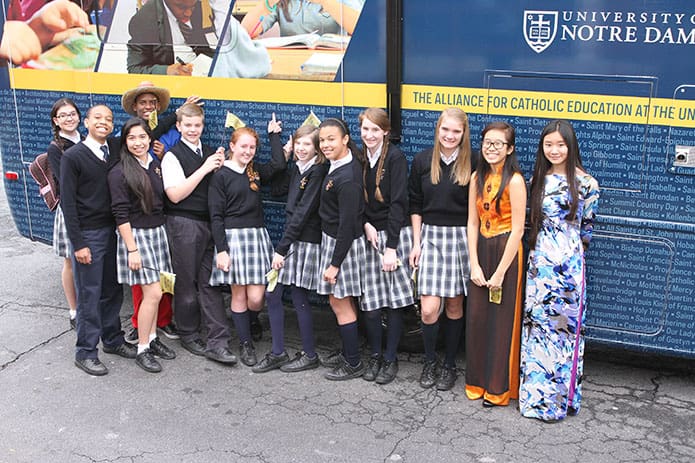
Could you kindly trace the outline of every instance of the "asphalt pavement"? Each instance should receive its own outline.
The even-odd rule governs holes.
[[[245,366],[226,367],[188,353],[175,341],[164,341],[178,353],[174,361],[163,361],[164,372],[148,375],[131,361],[100,352],[100,357],[109,368],[108,376],[91,378],[73,365],[75,333],[69,329],[67,307],[60,284],[61,261],[48,246],[19,237],[9,213],[3,187],[0,191],[0,462],[512,462],[561,461],[591,462],[692,461],[695,454],[695,362],[590,349],[585,365],[584,400],[580,414],[553,425],[521,417],[515,407],[484,409],[479,401],[469,402],[464,395],[465,355],[458,357],[459,379],[453,391],[422,390],[417,382],[421,367],[420,355],[401,353],[399,378],[384,387],[358,379],[335,384],[322,378],[323,369],[293,374],[276,371],[256,375]],[[332,314],[316,311],[319,352],[324,353],[338,341]],[[300,347],[294,315],[287,309],[288,347],[291,355]],[[268,331],[256,349],[261,356],[270,348]],[[126,328],[132,306],[126,302],[121,313]]]

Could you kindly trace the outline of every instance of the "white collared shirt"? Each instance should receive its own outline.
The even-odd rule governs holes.
[[[152,158],[148,152],[147,158],[146,156],[146,161],[143,163],[139,158],[135,157],[135,158],[141,166],[142,167],[146,170],[148,170],[151,163],[153,159]]]
[[[332,161],[330,161],[330,166],[328,174],[332,173],[334,171],[338,168],[343,166],[351,162],[353,158],[351,151],[348,148],[348,154],[344,157],[338,160]]]
[[[295,161],[298,169],[301,176],[302,175],[312,167],[316,162],[316,156],[313,156],[312,158],[304,162],[299,161]]]
[[[66,139],[71,141],[76,144],[80,142],[81,140],[81,136],[78,131],[77,133],[76,131],[74,135],[69,135],[63,131],[59,131],[59,136]]]
[[[239,174],[243,174],[246,170],[246,166],[242,166],[240,165],[236,162],[232,160],[225,160],[224,162],[224,166]]]
[[[187,178],[177,157],[169,151],[163,156],[161,163],[162,179],[165,190],[172,187],[175,187],[183,183]],[[197,145],[193,145],[182,137],[181,140],[184,144],[194,152],[198,149],[200,149],[202,154],[202,144],[199,140]]]
[[[102,150],[101,151],[101,146],[105,145],[108,146],[106,143],[100,143],[88,135],[85,139],[84,143],[93,153],[99,160],[104,161],[104,154]]]
[[[369,150],[367,148],[367,154],[370,166],[370,168],[374,168],[378,162],[380,156],[383,148],[383,140],[382,142],[378,147],[376,150],[374,155],[370,154]]]
[[[448,157],[446,157],[440,150],[440,155],[441,159],[447,166],[454,162],[457,158],[459,153],[459,148],[458,148]]]
[[[197,57],[192,47],[186,44],[184,37],[179,27],[178,21],[164,0],[162,3],[165,9],[171,32],[171,43],[174,49],[175,56],[180,57],[186,64],[192,61]],[[186,24],[192,28],[192,24],[189,20]]]

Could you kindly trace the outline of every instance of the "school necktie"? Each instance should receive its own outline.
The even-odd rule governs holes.
[[[200,148],[196,148],[196,154],[200,157],[202,157],[202,153]]]
[[[178,23],[179,28],[184,38],[185,43],[189,45],[194,45],[193,42],[193,31],[192,27],[185,23],[179,20]]]
[[[107,145],[101,145],[100,148],[103,153],[103,160],[104,162],[108,162],[109,154],[109,149]]]

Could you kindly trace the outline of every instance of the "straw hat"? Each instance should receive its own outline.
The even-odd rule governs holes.
[[[140,95],[148,93],[153,94],[157,97],[160,107],[159,112],[162,113],[167,109],[170,102],[170,94],[168,90],[161,87],[156,87],[151,81],[143,81],[134,89],[127,91],[122,97],[122,107],[130,115],[136,116],[136,112],[132,109],[136,100]]]

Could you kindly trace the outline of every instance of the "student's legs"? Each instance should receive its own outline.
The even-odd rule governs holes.
[[[142,290],[142,300],[138,316],[138,351],[140,352],[149,345],[152,335],[156,335],[156,322],[159,303],[162,296],[161,287],[158,281],[151,284],[141,286]]]
[[[161,328],[165,327],[171,324],[173,319],[172,302],[172,295],[168,293],[163,293],[161,299],[159,303],[157,315],[157,321],[156,325]]]
[[[202,259],[199,265],[199,271],[197,277],[202,316],[203,321],[207,329],[207,341],[206,350],[210,351],[216,349],[227,347],[231,334],[221,288],[216,286],[211,286],[209,283],[213,263],[214,247],[210,231],[209,226],[206,222],[201,230],[201,244]]]
[[[365,321],[365,325],[367,336],[371,351],[371,356],[380,356],[382,351],[382,333],[383,329],[382,324],[382,309],[375,310],[362,312],[362,316]]]
[[[280,355],[285,351],[284,342],[284,307],[282,301],[282,297],[284,292],[285,286],[281,284],[278,284],[273,292],[266,292],[266,298],[268,309],[268,316],[270,324],[272,343],[272,347],[271,352],[275,355]]]
[[[250,325],[248,309],[247,290],[247,285],[232,285],[231,309],[232,313],[232,318],[240,344],[251,342]]]
[[[312,309],[308,299],[308,290],[298,287],[292,285],[291,294],[293,304],[297,314],[299,328],[303,349],[309,358],[316,358],[313,322]]]
[[[138,328],[138,317],[140,306],[143,300],[143,291],[140,285],[132,285],[131,289],[133,308],[133,313],[131,317],[131,324],[134,328]]]
[[[360,363],[359,340],[356,312],[356,308],[352,297],[338,298],[329,294],[329,301],[337,320],[338,325],[343,344],[343,355],[348,363],[352,366],[356,366]]]
[[[396,309],[387,309],[388,317],[387,339],[386,344],[386,348],[384,352],[384,359],[390,362],[396,361],[397,356],[397,351],[403,329],[403,310],[407,310],[402,308]]]
[[[455,358],[458,351],[463,324],[463,294],[452,298],[446,298],[445,303],[445,307],[447,318],[445,341],[445,357],[444,366],[451,368],[455,368]]]
[[[70,310],[75,311],[77,306],[75,285],[73,275],[71,259],[65,257],[61,274],[61,280],[65,296]]]
[[[434,362],[436,359],[436,343],[438,331],[438,324],[439,310],[441,302],[441,298],[437,296],[426,295],[422,295],[420,300],[421,308],[421,313],[423,340],[426,362]]]

